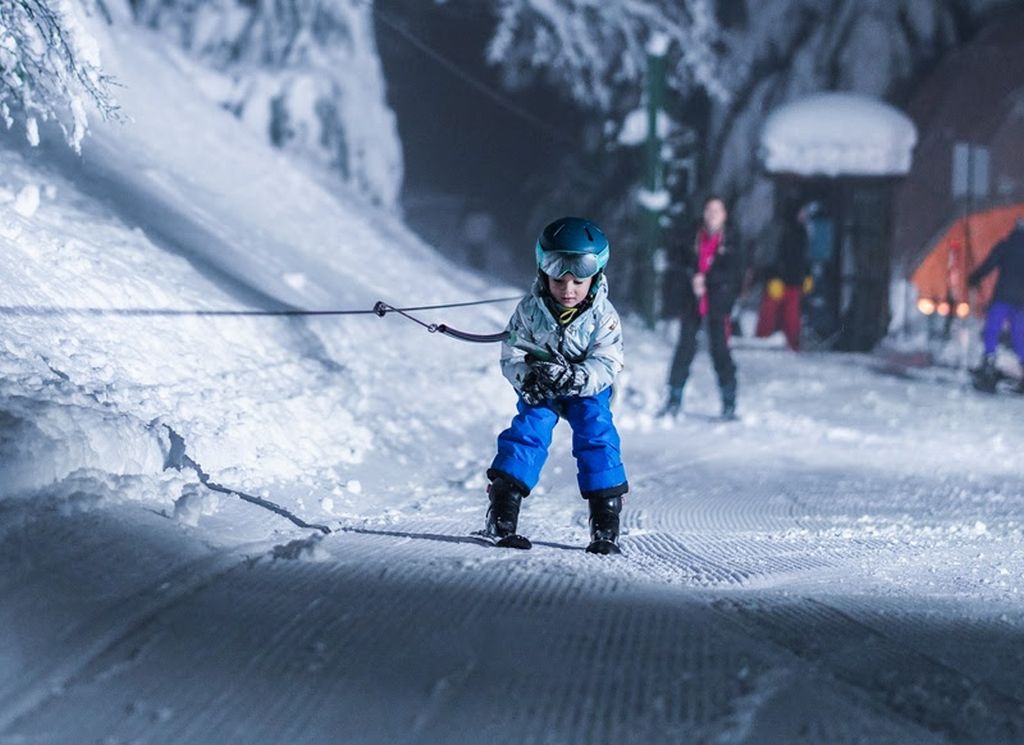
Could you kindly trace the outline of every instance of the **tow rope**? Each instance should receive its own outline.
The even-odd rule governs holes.
[[[503,303],[520,300],[522,295],[444,304],[397,307],[381,301],[376,302],[372,309],[329,309],[325,310],[291,309],[262,310],[258,309],[221,309],[127,308],[33,306],[26,305],[0,306],[0,316],[77,316],[100,317],[104,316],[137,317],[299,317],[375,315],[382,318],[391,313],[395,313],[422,326],[431,333],[440,333],[462,341],[474,343],[495,343],[504,341],[509,338],[506,332],[491,334],[478,334],[462,331],[442,323],[428,323],[412,315],[411,312],[460,308]]]

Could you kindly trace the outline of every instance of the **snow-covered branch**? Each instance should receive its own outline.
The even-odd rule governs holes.
[[[86,31],[79,15],[84,9],[74,0],[8,0],[0,3],[0,115],[8,129],[19,119],[23,119],[27,137],[33,145],[39,142],[39,121],[54,121],[59,124],[69,145],[77,151],[87,131],[87,104],[92,102],[103,116],[111,116],[117,108],[109,89],[109,81],[102,72],[97,41]]]
[[[272,0],[132,0],[137,21],[165,31],[220,78],[203,82],[204,90],[280,148],[336,170],[359,191],[385,206],[396,206],[402,177],[402,160],[395,119],[384,99],[384,81],[373,30],[372,5],[360,0],[294,0],[285,3]]]
[[[715,15],[713,0],[565,0],[497,0],[498,25],[488,49],[488,61],[502,65],[511,83],[518,83],[527,72],[544,70],[565,85],[576,99],[588,106],[608,110],[614,107],[617,92],[624,87],[635,88],[643,83],[648,52],[655,47],[668,58],[669,85],[682,92],[698,85],[719,101],[730,96],[721,71],[718,47],[721,31]]]
[[[772,219],[770,195],[772,187],[758,167],[758,143],[767,116],[784,103],[816,92],[836,90],[864,94],[885,100],[890,98],[961,41],[958,20],[977,20],[993,9],[1008,4],[1006,0],[951,0],[943,3],[909,0],[783,0],[768,3],[757,0],[745,0],[739,7],[742,21],[722,34],[722,54],[734,96],[727,102],[713,102],[704,150],[708,189],[735,197],[733,212],[738,227],[746,236],[760,236]]]

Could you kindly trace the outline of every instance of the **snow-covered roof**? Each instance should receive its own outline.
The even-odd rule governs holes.
[[[829,92],[811,95],[783,105],[770,114],[764,125],[761,140],[761,159],[769,172],[832,176],[886,176],[905,175],[911,167],[913,149],[917,142],[917,131],[913,122],[901,111],[873,97],[850,93]]]

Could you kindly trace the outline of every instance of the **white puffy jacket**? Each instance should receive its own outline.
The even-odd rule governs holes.
[[[623,345],[620,318],[608,298],[607,280],[601,274],[592,304],[566,326],[560,326],[542,297],[542,280],[538,278],[528,295],[519,303],[506,328],[511,338],[501,345],[501,371],[519,393],[529,368],[525,360],[527,351],[512,345],[525,342],[524,346],[535,345],[543,348],[550,347],[560,352],[571,362],[582,364],[588,373],[588,380],[580,395],[593,396],[611,386],[624,365]]]

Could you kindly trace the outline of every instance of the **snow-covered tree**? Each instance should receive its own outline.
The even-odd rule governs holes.
[[[731,96],[726,100],[713,100],[705,130],[703,180],[707,187],[735,199],[734,214],[747,237],[756,239],[772,219],[772,184],[759,170],[758,143],[766,116],[780,104],[810,93],[825,90],[853,91],[902,104],[917,80],[943,54],[958,46],[971,31],[971,25],[999,6],[1010,4],[1005,0],[950,0],[940,3],[929,0],[748,0],[732,4],[735,23],[723,33],[721,54]]]
[[[728,89],[723,85],[719,50],[721,29],[715,14],[714,0],[496,0],[498,24],[488,50],[488,60],[502,65],[511,84],[517,83],[525,73],[544,69],[584,105],[613,110],[622,95],[643,85],[648,51],[653,48],[668,55],[669,85],[684,93],[697,84],[719,99],[728,99]]]
[[[117,111],[107,78],[103,75],[97,41],[86,31],[81,14],[91,7],[74,0],[3,0],[0,4],[0,117],[8,129],[20,121],[31,144],[39,144],[39,122],[54,121],[60,126],[69,145],[78,151],[88,128],[88,104],[93,104],[105,117]]]
[[[492,0],[498,18],[487,59],[501,66],[511,86],[538,72],[559,84],[573,99],[615,121],[628,123],[642,97],[646,54],[652,43],[667,53],[671,113],[699,131],[700,186],[725,195],[736,202],[733,214],[749,240],[758,237],[772,218],[772,185],[759,171],[757,145],[765,118],[775,106],[807,93],[824,90],[843,90],[866,93],[900,103],[909,86],[935,59],[961,42],[975,20],[1013,0],[747,0]]]
[[[220,103],[265,135],[276,147],[339,170],[344,179],[365,195],[386,207],[396,206],[402,178],[402,157],[394,115],[385,103],[383,75],[374,37],[372,5],[358,0],[132,0],[137,21],[170,33],[176,41],[223,77],[216,86],[208,86]]]

